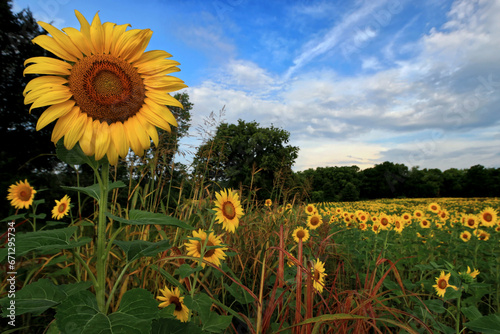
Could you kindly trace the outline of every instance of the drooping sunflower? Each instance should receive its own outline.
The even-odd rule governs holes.
[[[481,225],[485,226],[486,227],[492,227],[496,224],[498,216],[497,211],[490,207],[488,207],[484,209],[479,213],[479,217],[481,221]]]
[[[216,194],[216,199],[214,202],[216,206],[214,209],[216,212],[216,223],[222,223],[224,229],[230,232],[234,233],[236,229],[239,225],[239,218],[243,216],[244,213],[240,202],[238,194],[229,189],[225,189],[220,192]]]
[[[200,229],[197,231],[193,231],[193,235],[194,239],[189,240],[185,245],[187,250],[187,255],[196,258],[200,258],[202,251],[202,245],[206,245],[203,256],[204,260],[217,266],[220,266],[221,260],[224,260],[226,256],[225,252],[228,248],[221,246],[222,242],[220,236],[215,236],[213,232],[210,232],[207,241],[207,233]],[[206,263],[202,261],[202,267],[205,267]],[[215,246],[219,246],[221,247],[213,248]]]
[[[325,276],[327,276],[328,275],[323,272],[325,272],[324,263],[317,259],[314,263],[314,265],[312,269],[313,281],[313,287],[320,293],[322,293],[324,284]]]
[[[59,220],[65,216],[68,215],[70,208],[70,197],[66,194],[60,201],[56,200],[55,199],[56,204],[52,210],[52,218]]]
[[[466,231],[465,231],[460,234],[460,238],[462,241],[467,242],[471,239],[471,235],[472,236],[470,232]]]
[[[473,233],[479,240],[484,241],[485,241],[489,240],[491,234],[486,231],[479,229],[475,229]]]
[[[443,297],[444,297],[447,288],[450,287],[456,289],[454,290],[458,290],[459,289],[455,286],[449,284],[449,280],[451,275],[451,273],[445,274],[444,271],[441,271],[440,276],[436,278],[436,284],[432,286],[434,287],[438,296]]]
[[[466,277],[468,276],[473,279],[477,277],[480,273],[479,270],[476,269],[473,271],[472,272],[469,266],[467,266],[467,272],[465,273],[459,272],[459,276],[460,275],[464,277]]]
[[[188,307],[184,303],[184,297],[180,297],[180,291],[178,287],[174,287],[176,288],[172,290],[166,287],[164,289],[160,289],[160,291],[163,296],[157,296],[156,298],[161,302],[159,305],[160,308],[163,308],[173,304],[175,305],[174,314],[175,317],[182,322],[188,322],[189,311]]]
[[[150,140],[158,144],[157,127],[170,132],[170,125],[177,126],[175,118],[167,106],[183,107],[181,103],[168,93],[187,87],[180,79],[167,75],[178,70],[178,62],[167,59],[172,56],[164,51],[155,50],[144,52],[152,35],[152,31],[148,29],[126,30],[129,24],[118,25],[108,22],[102,24],[97,13],[90,25],[81,13],[75,10],[76,15],[80,23],[80,30],[71,27],[60,30],[44,22],[37,23],[51,35],[41,35],[34,38],[33,42],[60,58],[44,57],[34,57],[26,60],[24,74],[38,74],[43,75],[29,81],[23,93],[25,104],[31,104],[30,111],[35,108],[48,106],[37,122],[36,131],[56,120],[51,139],[56,144],[63,136],[66,149],[71,149],[78,143],[85,154],[99,160],[105,156],[112,165],[116,164],[119,156],[126,157],[130,147],[140,157],[150,146]]]
[[[297,243],[301,240],[304,242],[308,240],[310,235],[308,230],[301,227],[299,227],[295,229],[292,234],[293,238]]]
[[[323,223],[322,216],[318,214],[313,214],[307,217],[307,226],[311,229],[315,229],[317,228]]]
[[[36,191],[28,182],[26,178],[25,181],[17,181],[16,183],[9,186],[7,199],[10,200],[10,204],[16,209],[23,209],[23,208],[27,209],[33,202],[34,196]]]

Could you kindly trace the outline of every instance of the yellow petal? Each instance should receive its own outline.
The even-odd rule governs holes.
[[[50,34],[58,44],[77,59],[82,59],[82,54],[81,52],[67,35],[58,29],[47,23],[39,21],[38,24]]]
[[[139,122],[145,130],[149,137],[152,139],[155,146],[158,146],[159,140],[158,133],[156,129],[141,113],[137,113],[135,116]],[[149,139],[148,137],[148,141],[149,143]]]
[[[145,93],[146,96],[151,99],[155,102],[162,105],[167,105],[179,107],[183,109],[183,105],[176,99],[171,96],[167,93],[160,93],[156,91],[148,90]]]
[[[46,95],[49,94],[53,96],[57,94],[64,94],[70,91],[68,87],[67,86],[57,85],[47,85],[40,88],[31,91],[26,94],[24,101],[25,104],[30,104],[41,98],[45,98],[50,97]]]
[[[116,165],[118,161],[118,154],[116,148],[112,145],[110,145],[106,155],[109,163],[111,164],[109,165]]]
[[[171,132],[170,124],[168,122],[162,115],[152,110],[157,110],[157,108],[155,107],[151,108],[147,105],[143,105],[140,112],[143,117],[149,122],[153,125],[166,131]],[[172,117],[173,119],[173,116],[170,111],[168,111]],[[153,101],[149,103],[153,104]],[[152,100],[147,99],[150,101]]]
[[[26,96],[26,95],[29,91],[47,87],[59,85],[63,85],[68,83],[68,80],[62,77],[58,76],[41,76],[35,78],[28,82],[23,92],[23,95]]]
[[[40,117],[37,122],[36,129],[38,131],[57,119],[65,115],[72,110],[76,101],[70,100],[57,104],[53,105],[48,108],[44,111]]]
[[[149,107],[149,110],[168,122],[168,123],[177,127],[178,125],[176,120],[174,116],[170,110],[164,105],[161,105],[157,103],[153,100],[146,98],[144,101],[146,106]]]
[[[110,125],[110,131],[113,144],[116,149],[118,154],[123,158],[127,155],[129,149],[129,145],[128,142],[123,123],[121,122],[115,122]]]
[[[57,65],[49,65],[36,64],[28,66],[24,69],[23,75],[30,74],[37,74],[58,75],[62,75],[66,76],[70,75],[70,71]]]
[[[85,36],[82,32],[72,27],[67,27],[69,28],[64,28],[62,29],[70,38],[75,45],[83,54],[87,56],[91,55],[92,51],[91,43],[90,42]]]
[[[67,60],[74,62],[78,60],[77,58],[66,51],[64,47],[62,47],[57,43],[55,39],[46,35],[39,35],[31,41],[36,44],[49,51],[58,57]]]
[[[64,102],[68,100],[73,96],[71,92],[66,88],[67,89],[59,90],[53,89],[49,90],[53,93],[49,93],[39,97],[31,106],[29,110],[31,112],[32,109],[45,106],[52,105]]]
[[[150,144],[150,139],[146,131],[146,130],[136,116],[132,116],[134,117],[129,118],[132,122],[134,124],[133,129],[136,135],[139,140],[141,146],[144,150],[149,148],[151,143]]]
[[[79,107],[75,107],[79,109],[79,112],[73,124],[68,131],[64,137],[64,144],[67,150],[71,150],[74,146],[81,138],[83,134],[85,128],[87,117],[86,113],[81,113]]]
[[[146,62],[153,61],[159,59],[163,59],[172,57],[172,55],[162,50],[152,50],[150,51],[144,52],[141,56],[134,64],[134,65],[138,65]]]
[[[163,73],[165,71],[169,71],[176,68],[180,63],[176,61],[168,59],[156,59],[158,60],[153,60],[141,63],[135,63],[134,65],[137,69],[140,74],[154,75],[159,73]]]
[[[85,37],[88,41],[91,41],[90,27],[90,25],[83,15],[79,12],[80,11],[75,10],[75,14],[80,23],[80,30],[81,32]],[[91,51],[94,52],[93,48]]]
[[[148,90],[153,91],[155,91],[159,93],[167,93],[176,91],[182,89],[189,87],[180,80],[178,81],[180,82],[171,82],[167,84],[164,84],[160,86],[159,82],[157,87],[153,87],[146,84]]]
[[[136,125],[133,117],[130,118],[124,122],[124,129],[131,147],[134,152],[139,156],[142,156],[144,152],[144,149],[141,144],[139,137],[137,136]]]
[[[127,60],[128,62],[132,63],[141,57],[145,50],[148,45],[153,33],[150,29],[145,29],[140,32],[137,37],[137,42],[129,42],[129,44],[124,47],[123,54],[123,58]]]
[[[104,46],[103,53],[105,54],[109,54],[110,49],[112,41],[113,31],[116,24],[114,23],[109,22],[105,22],[103,25],[104,37]]]
[[[72,110],[62,117],[59,118],[54,127],[52,134],[51,140],[53,143],[57,143],[69,130],[70,127],[73,126],[74,122],[76,118],[79,114],[80,112],[79,107],[73,107]]]
[[[109,127],[107,122],[102,122],[99,126],[96,133],[95,146],[95,157],[96,161],[102,159],[108,150],[110,143],[110,138]]]
[[[104,50],[105,44],[104,36],[104,32],[98,13],[96,13],[93,20],[90,28],[90,32],[91,40],[97,54],[102,54]]]
[[[114,46],[113,54],[123,58],[124,51],[126,51],[124,48],[131,43],[135,43],[133,42],[137,41],[137,37],[141,31],[140,29],[133,29],[123,32],[121,35],[117,36],[116,42]]]
[[[116,48],[118,41],[126,31],[127,27],[130,27],[130,24],[124,24],[122,25],[118,25],[114,27],[112,34],[112,41],[110,49],[110,51],[112,54],[116,54]]]
[[[93,120],[91,117],[87,117],[85,121],[85,127],[81,138],[79,142],[81,148],[85,155],[89,156],[93,156],[95,153],[95,141]]]

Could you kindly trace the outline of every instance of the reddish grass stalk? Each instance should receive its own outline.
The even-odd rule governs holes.
[[[299,323],[301,320],[301,306],[302,284],[302,274],[300,266],[297,266],[296,285],[296,305],[295,320],[295,324]],[[297,259],[300,264],[304,263],[302,259],[303,255],[303,246],[302,239],[299,239],[298,248],[298,255]],[[300,329],[296,327],[296,333],[300,333]]]
[[[284,248],[284,241],[283,224],[280,224],[279,241],[279,245],[280,251],[277,253],[279,253],[279,259],[277,276],[278,280],[278,288],[282,288],[284,284],[284,255],[282,251]],[[278,299],[278,310],[280,314],[283,307],[283,299],[281,295]]]

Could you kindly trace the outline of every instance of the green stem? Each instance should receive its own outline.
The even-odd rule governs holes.
[[[97,286],[97,282],[96,278],[93,273],[90,269],[87,264],[81,257],[78,251],[77,250],[73,250],[72,252],[74,256],[78,261],[84,267],[88,274],[92,282],[95,286]]]
[[[95,288],[96,292],[97,303],[100,311],[106,315],[105,285],[106,283],[106,267],[107,263],[106,242],[106,227],[107,219],[105,214],[107,209],[107,204],[109,189],[108,185],[109,181],[109,163],[105,162],[102,166],[101,171],[101,176],[99,179],[99,175],[96,170],[96,175],[98,179],[100,188],[99,208],[97,232],[97,256],[96,260],[97,280],[97,284]]]
[[[113,298],[115,292],[120,282],[128,268],[131,264],[133,262],[128,262],[122,270],[113,287],[109,295],[109,297],[105,306],[106,311],[107,310]]]
[[[460,329],[461,311],[461,293],[458,297],[457,302],[457,308],[456,325],[456,334],[460,334]]]

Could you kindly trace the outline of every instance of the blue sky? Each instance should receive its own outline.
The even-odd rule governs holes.
[[[293,170],[330,166],[356,165],[364,169],[386,161],[424,168],[466,168],[478,164],[488,167],[500,167],[500,0],[374,0],[370,1],[270,0],[220,0],[216,1],[172,0],[141,1],[79,0],[14,0],[14,9],[18,11],[29,6],[36,18],[62,28],[69,26],[80,27],[73,11],[78,9],[90,21],[98,10],[102,22],[129,23],[136,29],[150,28],[154,32],[148,49],[166,49],[180,64],[181,72],[175,74],[190,86],[187,90],[194,105],[191,136],[183,142],[182,149],[188,153],[195,151],[205,136],[198,130],[214,131],[204,123],[212,111],[217,115],[224,108],[221,121],[234,123],[239,119],[258,122],[262,126],[274,125],[290,132],[290,144],[301,148]]]

